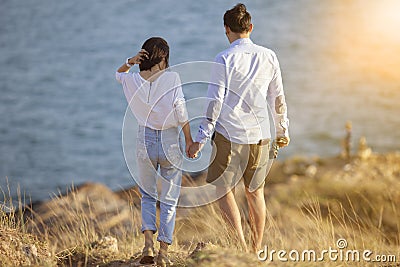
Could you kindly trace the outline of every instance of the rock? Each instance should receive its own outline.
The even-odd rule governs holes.
[[[205,250],[205,249],[209,250],[210,249],[215,249],[216,247],[215,245],[210,242],[198,242],[194,250],[190,253],[189,257],[193,259],[199,258],[201,254],[201,252]]]
[[[300,176],[314,177],[317,171],[317,165],[312,159],[298,158],[292,158],[294,159],[289,159],[284,162],[283,167],[283,173],[289,176],[295,175]]]
[[[93,243],[92,244],[92,248],[100,254],[113,254],[118,253],[118,242],[116,238],[111,236],[106,236],[97,241]]]
[[[23,251],[27,257],[34,258],[38,257],[38,252],[36,247],[35,244],[30,244],[32,245],[27,245],[23,246]]]
[[[297,182],[299,180],[299,176],[297,175],[291,175],[289,181],[293,183]]]
[[[0,266],[27,266],[31,265],[40,266],[55,266],[55,258],[51,254],[47,242],[39,241],[37,236],[27,233],[20,229],[10,228],[2,226],[4,227],[0,227]]]
[[[343,171],[348,172],[352,170],[353,168],[354,167],[350,164],[347,164],[343,166]]]
[[[104,185],[96,183],[87,183],[75,188],[71,189],[66,195],[58,196],[47,202],[36,205],[34,209],[35,213],[31,215],[33,222],[30,226],[32,231],[47,232],[52,236],[58,236],[58,238],[63,239],[63,235],[69,236],[73,235],[67,229],[71,229],[77,232],[81,231],[110,232],[117,235],[122,234],[127,229],[131,230],[136,225],[140,224],[140,217],[133,214],[128,201],[117,194]],[[86,228],[80,230],[75,227],[76,222],[85,221]]]
[[[367,144],[366,139],[364,136],[360,138],[359,142],[358,153],[357,152],[358,157],[362,160],[366,160],[367,159],[371,156],[372,152],[372,150]]]
[[[140,196],[139,187],[136,185],[129,188],[120,190],[121,191],[116,191],[115,194],[119,196],[121,198],[127,201],[132,205],[136,207],[140,207],[141,199],[140,201],[141,194]]]
[[[315,165],[310,165],[306,168],[305,172],[305,176],[309,177],[310,178],[316,177],[315,176],[317,172],[317,166]]]

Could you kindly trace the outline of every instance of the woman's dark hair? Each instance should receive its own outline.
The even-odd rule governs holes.
[[[229,27],[233,32],[238,33],[248,32],[250,30],[251,20],[251,15],[247,12],[245,4],[239,3],[231,9],[226,11],[223,18],[224,20],[224,25]]]
[[[165,58],[166,68],[170,67],[169,66],[169,48],[168,44],[163,38],[159,37],[152,37],[145,41],[143,45],[142,44],[142,49],[145,49],[148,53],[148,59],[145,58],[139,65],[139,67],[140,71],[149,70],[154,66],[158,64]]]

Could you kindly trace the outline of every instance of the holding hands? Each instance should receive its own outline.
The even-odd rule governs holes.
[[[190,155],[190,147],[192,146],[193,142],[194,141],[190,138],[191,139],[186,139],[185,141],[186,145],[185,143],[185,148],[186,156],[190,158],[191,158]]]
[[[190,138],[185,140],[186,146],[185,153],[186,151],[186,156],[191,159],[193,159],[197,158],[198,154],[202,148],[203,148],[204,144],[200,144],[199,142],[192,142],[194,141]]]
[[[203,147],[205,145],[198,142],[193,142],[189,148],[187,146],[187,156],[192,159],[193,159],[197,158],[198,154],[201,150]]]
[[[203,145],[198,142],[193,142],[193,140],[190,131],[190,127],[188,122],[186,122],[182,125],[182,129],[185,137],[185,148],[186,156],[189,158],[193,159],[197,158],[197,156],[198,152],[202,149]]]

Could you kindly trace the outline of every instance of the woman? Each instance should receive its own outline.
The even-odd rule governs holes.
[[[154,253],[153,235],[157,232],[156,221],[156,201],[160,199],[160,220],[159,233],[157,239],[160,243],[160,248],[157,258],[157,265],[166,266],[170,264],[167,254],[168,247],[172,242],[172,237],[175,224],[176,207],[180,191],[182,157],[179,147],[179,137],[178,126],[180,125],[185,136],[186,148],[186,155],[192,142],[184,96],[181,87],[179,75],[175,72],[167,71],[169,56],[169,46],[164,39],[155,36],[145,41],[140,52],[136,56],[127,59],[125,63],[117,70],[116,77],[117,81],[121,83],[130,107],[138,122],[139,126],[137,141],[137,167],[138,175],[137,180],[142,197],[141,201],[142,231],[144,235],[145,242],[140,263],[145,264],[154,263]],[[139,73],[129,73],[129,69],[135,64],[139,64]],[[157,179],[162,181],[160,197],[157,191]]]

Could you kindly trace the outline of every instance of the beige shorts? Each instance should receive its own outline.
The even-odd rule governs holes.
[[[256,144],[239,144],[231,142],[221,134],[216,131],[214,140],[210,165],[208,169],[207,182],[217,186],[234,187],[240,180],[243,176],[244,183],[247,188],[254,190],[264,185],[265,179],[269,168],[270,140],[263,140]]]

